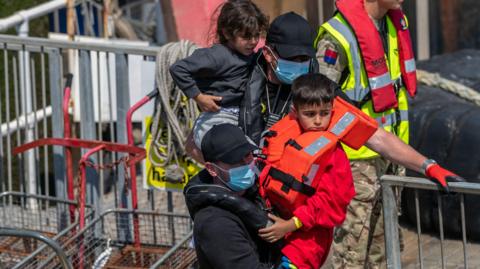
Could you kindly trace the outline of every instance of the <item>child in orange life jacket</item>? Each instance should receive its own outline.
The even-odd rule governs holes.
[[[300,203],[287,204],[281,194],[277,194],[283,190],[284,185],[273,191],[263,185],[266,198],[279,213],[282,218],[270,215],[270,217],[275,223],[269,227],[259,230],[259,234],[265,241],[274,242],[286,236],[282,250],[283,255],[281,268],[319,268],[325,261],[333,239],[333,229],[344,221],[347,207],[355,193],[349,162],[344,151],[340,145],[327,130],[331,125],[332,110],[335,96],[334,92],[336,85],[323,75],[317,74],[307,74],[296,79],[292,86],[292,93],[293,107],[290,114],[269,129],[278,131],[268,142],[273,143],[275,138],[280,139],[281,133],[294,133],[294,131],[283,131],[275,126],[285,128],[287,120],[288,130],[299,128],[299,136],[289,139],[280,158],[291,158],[282,168],[283,175],[287,174],[294,175],[295,166],[300,166],[301,159],[287,156],[290,146],[293,150],[303,150],[312,154],[316,152],[320,155],[315,155],[316,160],[312,166],[317,165],[316,170],[309,168],[308,178],[302,176],[303,185],[297,183],[298,189],[292,183],[286,193],[290,195],[297,190],[310,188],[309,195],[305,195],[305,199],[300,199]],[[296,142],[291,142],[310,135],[314,141],[303,148]],[[262,193],[262,184],[266,183],[272,185],[275,180],[264,181],[260,180],[260,189]],[[266,150],[267,159],[275,152]],[[269,172],[272,177],[281,176],[271,173],[271,167]],[[333,141],[329,144],[324,141]],[[289,172],[289,163],[291,168]]]

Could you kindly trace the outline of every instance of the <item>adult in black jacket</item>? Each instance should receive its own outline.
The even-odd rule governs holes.
[[[252,164],[253,159],[252,152],[256,147],[248,142],[242,130],[236,126],[229,124],[222,124],[215,126],[206,133],[202,141],[202,151],[206,162],[205,169],[191,179],[184,190],[185,198],[190,214],[194,221],[194,242],[200,268],[242,268],[272,268],[275,259],[272,250],[272,246],[257,237],[258,229],[265,227],[268,222],[267,213],[262,209],[261,200],[257,198],[257,191],[250,189],[254,187],[255,175]]]

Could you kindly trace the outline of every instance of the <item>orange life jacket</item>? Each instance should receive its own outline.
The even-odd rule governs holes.
[[[304,132],[293,114],[291,113],[279,121],[264,133],[262,152],[266,157],[260,164],[261,172],[259,178],[259,192],[283,217],[290,218],[294,209],[303,204],[308,197],[313,195],[325,170],[327,162],[340,140],[351,147],[357,149],[364,144],[373,133],[365,130],[372,127],[372,119],[340,98],[334,98],[331,121],[326,131],[314,131]]]
[[[385,54],[381,38],[374,24],[367,13],[364,6],[364,0],[337,0],[336,5],[338,10],[349,24],[356,36],[361,52],[371,91],[371,95],[375,112],[381,112],[398,106],[394,85],[392,80],[386,63]],[[397,31],[398,44],[402,77],[402,82],[410,96],[415,96],[416,92],[416,72],[414,55],[411,43],[410,35],[405,17],[401,9],[389,10],[387,15],[390,17]]]

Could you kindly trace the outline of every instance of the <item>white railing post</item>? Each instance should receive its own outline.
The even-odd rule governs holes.
[[[20,84],[20,93],[21,99],[20,101],[22,114],[25,116],[32,112],[32,91],[30,77],[31,79],[30,60],[30,54],[28,50],[24,49],[24,50],[19,51],[19,62]],[[27,189],[25,191],[31,194],[36,194],[37,190],[36,174],[35,153],[33,149],[25,153],[26,157],[25,159],[26,165],[25,177],[27,180],[27,186],[23,186]],[[25,142],[30,142],[34,140],[34,127],[32,122],[26,122],[25,129]],[[17,29],[17,32],[20,37],[28,37],[29,31],[29,21],[26,20],[21,23]],[[32,203],[31,207],[36,207]]]

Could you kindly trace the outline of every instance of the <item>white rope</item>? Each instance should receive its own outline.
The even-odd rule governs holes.
[[[111,239],[108,239],[107,243],[107,247],[106,250],[101,253],[95,261],[93,265],[92,264],[92,269],[100,269],[104,267],[108,261],[112,252],[112,248],[110,245]]]
[[[437,73],[433,73],[423,70],[417,70],[417,78],[418,82],[423,84],[441,89],[452,93],[468,101],[472,102],[480,107],[480,93],[471,88],[464,85],[460,83],[442,77]]]
[[[199,114],[196,104],[193,100],[189,100],[175,85],[169,71],[169,67],[178,60],[182,59],[192,54],[197,47],[195,44],[187,40],[169,43],[161,47],[157,55],[155,80],[159,91],[159,97],[157,101],[155,114],[153,118],[151,133],[153,138],[149,158],[153,165],[158,166],[165,166],[172,160],[176,161],[175,154],[184,155],[186,138]]]

